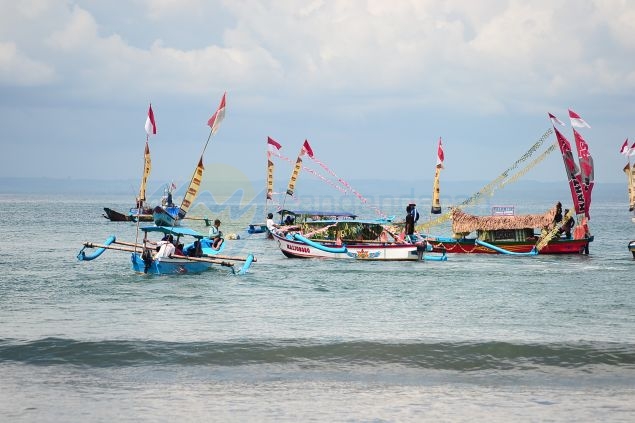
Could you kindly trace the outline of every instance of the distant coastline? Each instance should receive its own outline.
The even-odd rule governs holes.
[[[93,179],[0,177],[0,194],[47,194],[76,195],[129,195],[133,199],[138,189],[139,181],[134,179],[108,180]],[[431,195],[432,187],[432,180],[405,181],[401,180],[349,180],[350,184],[365,197],[389,196],[406,197],[425,197]],[[495,192],[494,197],[501,200],[523,198],[548,201],[558,199],[566,202],[571,201],[567,181],[557,182],[519,181]],[[596,183],[593,193],[593,201],[628,202],[626,184],[614,183]],[[442,196],[469,197],[486,185],[489,181],[441,181]],[[299,182],[296,188],[297,195],[323,195],[340,196],[339,192],[323,182],[308,178]],[[157,183],[148,182],[148,193],[153,196],[159,195],[168,180]],[[213,181],[212,185],[222,190],[228,187],[236,188],[236,183],[229,181]],[[254,180],[251,188],[258,193],[265,185],[264,180]]]

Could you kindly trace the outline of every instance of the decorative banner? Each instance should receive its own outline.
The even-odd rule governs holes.
[[[182,219],[184,218],[192,203],[196,197],[199,190],[203,175],[204,168],[202,159],[202,155],[192,177],[190,184],[186,192],[178,213],[179,218]]]
[[[432,199],[431,214],[441,214],[440,195],[439,178],[440,180],[440,172],[443,167],[444,153],[442,145],[442,140],[440,136],[438,143],[437,154],[437,161],[434,180],[433,189]]]
[[[296,163],[291,176],[286,193],[290,196],[294,195],[293,194],[295,189],[295,185],[300,171],[302,167],[302,156],[308,153],[309,157],[313,157],[313,152],[306,139],[303,145],[296,160]]]
[[[431,214],[441,214],[442,211],[440,203],[440,192],[439,183],[440,173],[442,166],[440,164],[436,166],[435,173],[432,198]]]
[[[146,198],[146,190],[147,180],[151,171],[151,160],[149,147],[148,142],[146,139],[144,158],[144,170],[141,183],[139,194],[137,201],[137,207],[140,209],[145,204]],[[138,213],[141,214],[141,210],[138,210]]]
[[[562,155],[569,183],[576,214],[586,214],[587,210],[586,195],[585,197],[580,171],[574,159],[569,141],[554,127],[554,129]]]
[[[271,200],[273,199],[272,195],[273,191],[273,180],[274,164],[272,160],[268,158],[267,173],[267,189],[266,198],[267,200]]]
[[[274,164],[271,158],[273,151],[278,152],[282,148],[281,144],[276,141],[270,137],[268,137],[267,144],[267,157],[268,161],[267,168],[267,176],[266,199],[269,200],[273,200],[273,180]]]
[[[631,166],[631,164],[627,163],[623,170],[627,177],[628,183],[629,207],[629,211],[633,211],[635,208],[635,166]]]
[[[594,184],[594,166],[593,159],[589,152],[588,145],[579,132],[573,129],[574,136],[578,153],[578,158],[580,167],[582,184],[583,184],[584,192],[586,203],[585,215],[587,219],[590,219],[589,210],[590,212],[591,199],[591,195]]]

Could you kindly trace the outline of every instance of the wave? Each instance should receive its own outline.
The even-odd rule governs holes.
[[[38,365],[58,365],[65,364],[94,367],[164,365],[194,366],[199,365],[234,366],[257,364],[294,364],[317,366],[321,364],[329,366],[346,365],[369,366],[394,365],[426,369],[468,371],[495,369],[537,369],[546,367],[571,368],[584,368],[601,365],[635,369],[635,345],[619,343],[564,343],[530,344],[499,342],[482,342],[398,343],[359,341],[337,342],[315,342],[304,340],[277,340],[273,342],[174,342],[138,340],[120,340],[86,341],[50,337],[31,341],[0,339],[0,362],[15,362]]]

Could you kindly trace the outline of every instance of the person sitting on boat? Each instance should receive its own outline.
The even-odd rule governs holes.
[[[284,221],[284,224],[288,226],[293,225],[295,220],[291,215],[287,215]]]
[[[279,226],[275,224],[273,218],[273,213],[268,213],[266,223],[267,230],[270,232],[272,232]]]
[[[214,241],[212,243],[212,248],[217,249],[223,241],[222,237],[223,235],[219,228],[221,222],[218,218],[214,221],[214,225],[210,227],[209,232],[209,238]]]
[[[157,242],[157,245],[159,248],[158,252],[154,255],[154,259],[170,257],[175,251],[175,247],[173,243],[173,239],[172,235],[168,235],[167,239]]]
[[[183,243],[179,243],[175,248],[175,250],[173,254],[178,255],[184,256],[185,255],[183,251],[184,245]]]

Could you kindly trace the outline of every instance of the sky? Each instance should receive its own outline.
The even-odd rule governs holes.
[[[491,180],[526,152],[551,125],[546,113],[553,113],[568,125],[561,130],[574,146],[567,110],[572,108],[592,126],[581,130],[595,161],[595,181],[627,183],[622,169],[628,160],[618,152],[626,137],[635,142],[635,2],[627,0],[366,0],[259,1],[255,0],[137,0],[110,2],[98,0],[0,0],[0,177],[36,177],[119,180],[141,178],[145,138],[144,123],[151,102],[159,132],[149,140],[153,163],[151,178],[189,180],[209,134],[208,121],[226,92],[226,117],[204,153],[205,166],[228,165],[252,181],[265,179],[267,136],[280,142],[283,154],[295,159],[305,139],[309,141],[317,158],[345,179],[420,180],[433,178],[438,138],[442,136],[445,154],[444,181]],[[567,181],[562,159],[557,151],[523,177],[539,181]]]

